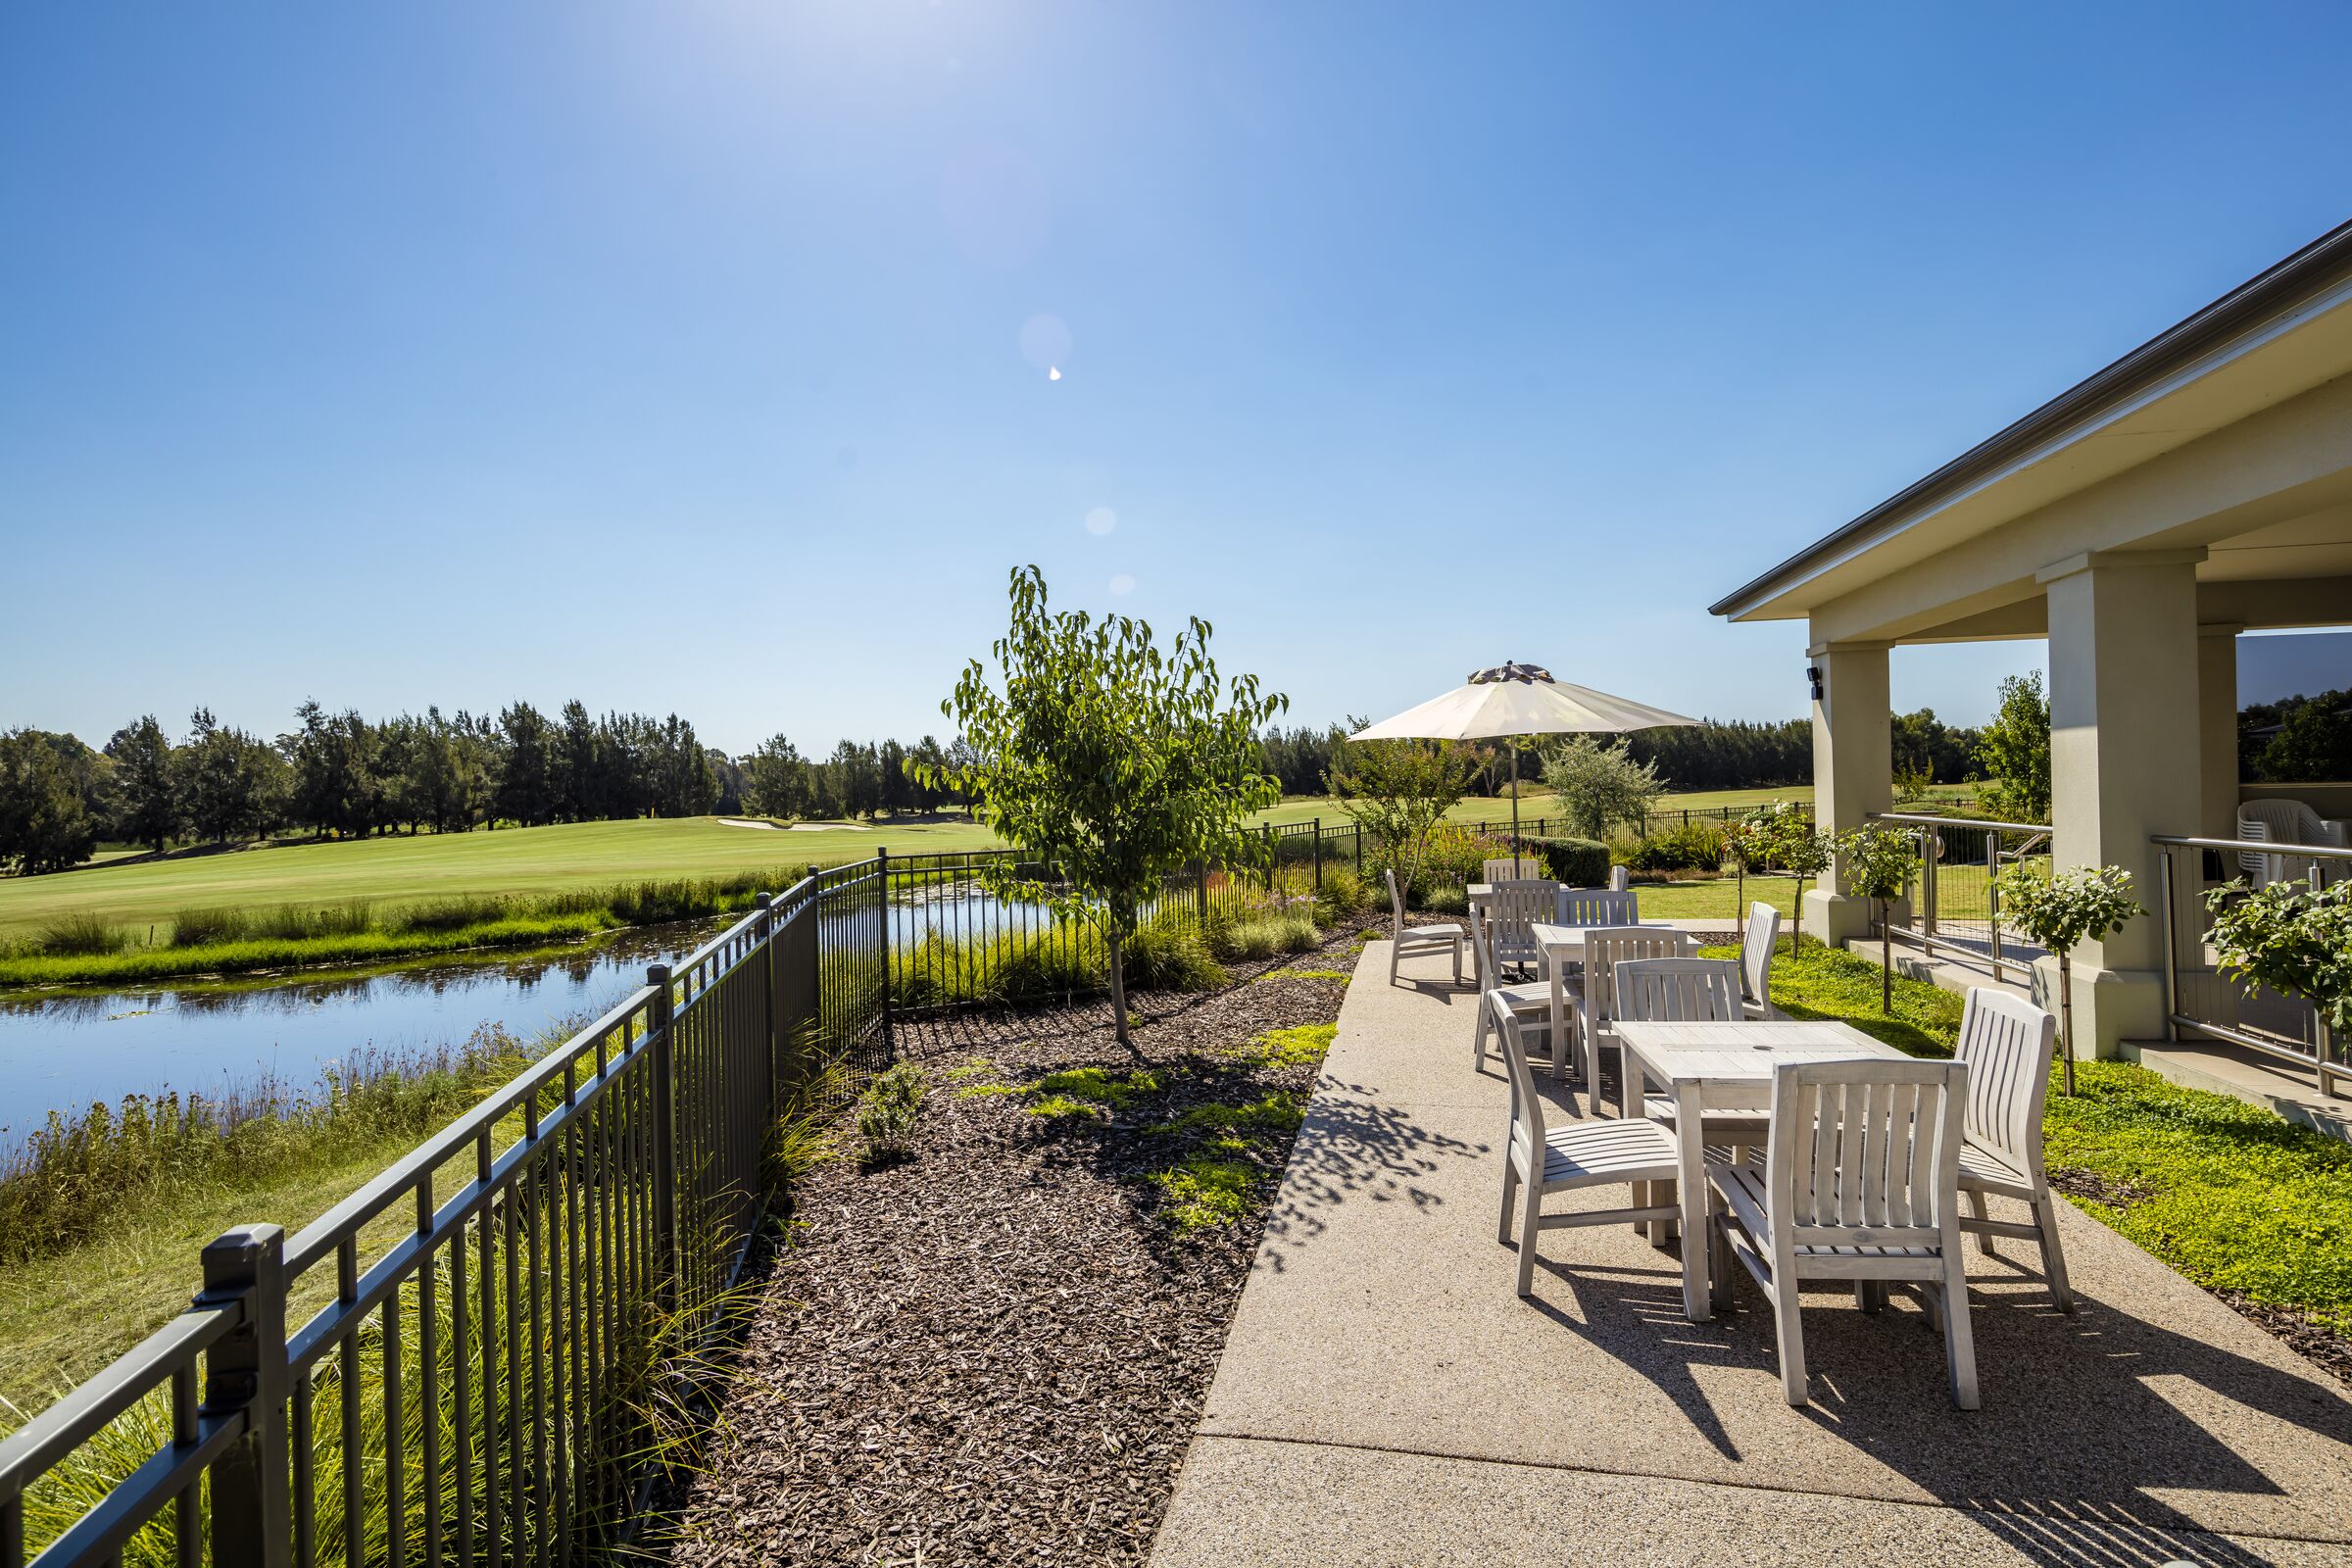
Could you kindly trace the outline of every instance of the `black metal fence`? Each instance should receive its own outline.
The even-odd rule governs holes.
[[[811,872],[648,983],[289,1240],[275,1224],[236,1228],[201,1250],[189,1308],[0,1443],[0,1568],[98,1565],[568,1564],[628,1537],[664,1441],[658,1411],[675,1404],[677,1369],[711,1331],[763,1221],[769,1139],[784,1102],[816,1058],[879,1067],[893,1053],[893,1017],[1002,996],[1008,965],[1068,977],[1070,990],[1094,988],[1088,929],[987,895],[979,872],[1020,851],[876,858]],[[1166,880],[1146,919],[1201,928],[1311,902],[1337,866],[1364,874],[1372,850],[1353,820],[1265,827],[1262,853],[1230,865],[1197,864]],[[1521,822],[1524,838],[1559,833],[1566,824],[1541,816]],[[1465,824],[1503,841],[1502,824]],[[1050,883],[1051,864],[1021,865]]]

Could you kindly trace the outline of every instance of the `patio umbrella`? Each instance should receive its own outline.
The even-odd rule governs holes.
[[[1546,669],[1528,663],[1513,662],[1479,670],[1462,686],[1354,733],[1352,740],[1406,738],[1469,740],[1573,733],[1621,733],[1647,728],[1695,724],[1698,720],[1553,678]],[[1517,869],[1519,855],[1519,818],[1517,748],[1511,748],[1513,866]]]

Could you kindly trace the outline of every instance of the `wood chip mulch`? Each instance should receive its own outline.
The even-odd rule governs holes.
[[[1348,931],[1315,952],[1236,969],[1236,984],[1206,997],[1138,996],[1137,1056],[1116,1043],[1102,1003],[1045,1012],[971,1014],[901,1029],[900,1055],[924,1061],[930,1079],[910,1160],[865,1170],[852,1152],[808,1176],[743,1348],[738,1373],[667,1549],[674,1565],[1139,1563],[1147,1557],[1214,1368],[1294,1133],[1287,1127],[1251,1132],[1246,1158],[1260,1169],[1248,1218],[1179,1234],[1152,1178],[1191,1148],[1184,1136],[1151,1130],[1200,1104],[1250,1105],[1278,1091],[1303,1104],[1317,1069],[1234,1055],[1265,1030],[1335,1020],[1347,984],[1284,971],[1353,969],[1357,941]],[[1028,1087],[1045,1074],[1093,1066],[1131,1084],[1139,1067],[1158,1085],[1084,1114],[1041,1118]]]

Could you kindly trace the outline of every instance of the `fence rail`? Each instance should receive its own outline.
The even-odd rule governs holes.
[[[1915,832],[1920,846],[1919,870],[1906,898],[1890,909],[1890,936],[1931,954],[1943,953],[1988,964],[1994,983],[2003,982],[2006,968],[2029,965],[2041,952],[2003,930],[1996,876],[2004,866],[2028,858],[2046,847],[2051,831],[2047,825],[1912,812],[1871,813],[1866,820]]]
[[[877,1068],[894,1053],[894,1019],[1002,995],[1014,965],[1092,985],[1084,931],[1042,910],[986,897],[980,873],[1006,864],[1051,886],[1055,868],[1012,849],[873,858],[818,869],[672,964],[649,967],[645,984],[289,1239],[274,1224],[239,1227],[202,1249],[189,1308],[0,1443],[0,1568],[129,1563],[281,1568],[578,1562],[628,1537],[662,1440],[652,1411],[674,1396],[672,1362],[711,1330],[764,1219],[766,1143],[784,1100],[815,1058]],[[1365,872],[1370,848],[1353,820],[1267,825],[1251,857],[1172,875],[1144,911],[1147,920],[1199,929],[1314,898],[1336,867]],[[1565,825],[1543,816],[1522,821],[1521,838],[1547,837]],[[1505,841],[1503,824],[1464,824]]]
[[[2176,858],[2180,852],[2194,852],[2198,884],[2203,884],[2202,864],[2209,853],[2225,856],[2224,870],[2238,857],[2259,853],[2305,863],[2311,887],[2322,885],[2325,867],[2352,862],[2352,850],[2263,841],[2158,835],[2151,839],[2161,858],[2168,1040],[2178,1041],[2185,1028],[2313,1071],[2322,1096],[2333,1096],[2352,1070],[2324,1014],[2310,1004],[2259,986],[2251,994],[2223,977],[2201,933],[2186,956],[2179,920],[2179,893],[2183,879]]]

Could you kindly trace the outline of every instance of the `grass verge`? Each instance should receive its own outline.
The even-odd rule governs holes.
[[[2149,1069],[2122,1061],[2078,1062],[2076,1096],[2061,1095],[2054,1075],[2044,1119],[2045,1159],[2056,1183],[2079,1207],[2207,1289],[2258,1307],[2282,1310],[2352,1341],[2352,1147],[2226,1096],[2177,1086]],[[1880,969],[1857,956],[1808,946],[1801,957],[1788,956],[1785,940],[1770,981],[1774,1004],[1794,1017],[1840,1019],[1913,1055],[1949,1055],[1957,1036],[1963,999],[1927,983],[1897,978],[1892,1017],[1879,1011]]]

